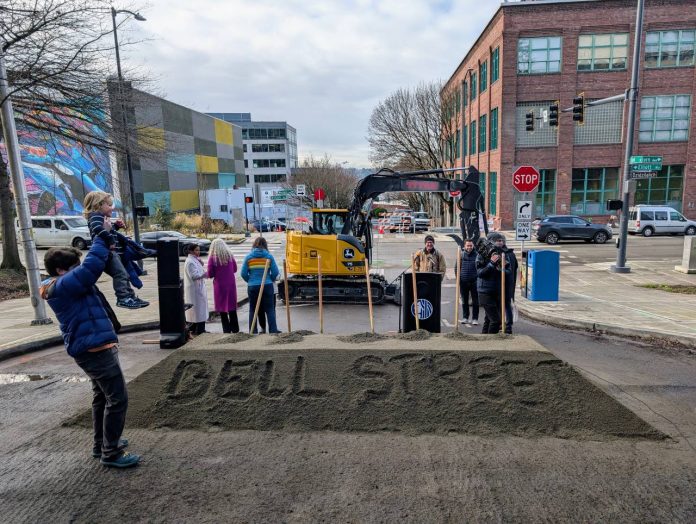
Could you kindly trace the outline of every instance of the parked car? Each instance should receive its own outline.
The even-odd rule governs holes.
[[[206,254],[208,253],[211,242],[210,240],[187,236],[179,232],[169,230],[171,231],[154,231],[143,233],[140,237],[141,242],[144,247],[150,249],[157,249],[157,243],[158,239],[166,237],[174,237],[178,239],[179,245],[180,255],[184,257],[186,246],[190,244],[197,244],[200,248],[202,254]]]
[[[673,234],[696,235],[696,222],[689,220],[673,208],[666,206],[644,205],[637,205],[629,209],[628,234],[641,234],[647,238],[655,234]]]
[[[612,232],[611,228],[603,224],[594,224],[578,216],[570,215],[550,215],[534,222],[532,227],[534,235],[539,242],[545,242],[549,244],[556,244],[561,240],[582,239],[588,242],[593,242],[601,244],[612,238]]]
[[[74,216],[39,216],[31,217],[33,236],[36,247],[70,246],[83,250],[88,248],[91,244],[91,238],[87,221],[83,216],[76,215]],[[15,226],[17,231],[19,231],[19,221],[15,218]]]
[[[427,231],[430,226],[430,219],[429,215],[425,212],[415,212],[411,214],[412,223],[415,223],[415,231]]]

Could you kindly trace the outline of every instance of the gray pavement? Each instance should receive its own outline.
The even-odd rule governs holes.
[[[517,304],[521,313],[531,319],[560,326],[671,342],[696,349],[696,295],[674,294],[659,290],[637,287],[648,283],[696,285],[696,275],[687,275],[674,271],[673,267],[681,262],[680,237],[644,239],[633,237],[629,254],[635,253],[635,260],[628,259],[633,272],[623,275],[608,272],[616,251],[612,244],[601,246],[582,243],[561,244],[554,246],[527,242],[524,249],[551,249],[561,252],[560,300],[556,302],[532,302],[518,295]],[[62,342],[57,325],[31,326],[32,309],[28,298],[0,302],[0,328],[4,334],[0,347],[0,360],[24,352],[39,349]],[[391,235],[375,238],[373,271],[382,272],[389,281],[395,278],[408,264],[409,254],[422,245],[423,235]],[[156,279],[156,263],[149,261],[145,264],[149,274],[144,279],[145,286],[138,294],[152,303],[149,307],[135,311],[116,309],[125,330],[152,329],[157,327],[159,313]],[[265,235],[269,240],[271,251],[280,264],[284,256],[284,237],[282,233],[270,233]],[[449,264],[455,260],[456,245],[452,239],[442,234],[436,234],[438,247],[444,252]],[[251,239],[231,247],[239,262],[250,249]],[[110,300],[114,300],[108,277],[100,279],[100,286]],[[239,278],[237,284],[239,300],[243,305],[246,301],[246,284]],[[454,286],[450,268],[444,286]],[[508,241],[520,256],[520,242]],[[210,306],[212,311],[212,286],[208,281]],[[352,331],[347,329],[327,329],[332,333]],[[378,314],[392,315],[388,308]],[[245,319],[240,316],[240,325],[245,326]],[[507,238],[514,238],[513,232],[507,232]],[[279,309],[279,320],[285,314]]]

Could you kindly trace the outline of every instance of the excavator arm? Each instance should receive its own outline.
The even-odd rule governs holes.
[[[365,177],[356,187],[347,218],[342,229],[342,234],[366,239],[369,253],[371,247],[370,220],[369,214],[364,214],[362,210],[365,203],[381,194],[388,192],[448,192],[461,191],[456,205],[460,210],[460,225],[463,238],[470,238],[476,243],[479,237],[479,217],[483,216],[484,228],[487,233],[487,223],[484,205],[484,200],[479,187],[479,173],[475,167],[471,166],[467,168],[440,169],[406,172],[396,172],[389,169],[383,169],[376,173]],[[466,176],[463,180],[447,178],[444,173],[463,170]]]

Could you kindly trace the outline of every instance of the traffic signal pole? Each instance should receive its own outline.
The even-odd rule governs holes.
[[[643,14],[644,0],[638,0],[636,19],[636,27],[633,53],[631,83],[627,96],[629,102],[626,139],[626,144],[623,169],[622,186],[623,193],[620,226],[619,241],[616,264],[609,268],[613,273],[629,273],[631,268],[626,266],[626,248],[628,221],[628,213],[630,201],[630,181],[629,177],[630,171],[630,158],[633,152],[633,146],[636,110],[636,104],[638,96],[638,87],[643,20]]]

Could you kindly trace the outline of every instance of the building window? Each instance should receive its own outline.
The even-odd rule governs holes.
[[[462,137],[462,142],[461,157],[463,158],[466,156],[467,152],[467,129],[468,129],[466,125],[464,125],[461,137]]]
[[[479,92],[482,93],[487,89],[487,85],[488,73],[487,71],[488,67],[488,63],[489,62],[485,61],[479,65]]]
[[[243,144],[243,152],[246,153],[247,153],[247,144]]]
[[[520,38],[518,41],[518,74],[533,74],[556,73],[560,72],[561,66],[561,37],[540,37],[538,38]]]
[[[490,185],[488,199],[488,211],[490,215],[497,215],[497,209],[497,173],[495,172],[489,172],[489,183]]]
[[[491,84],[498,80],[499,76],[499,46],[498,48],[494,49],[491,57]]]
[[[486,185],[486,176],[484,172],[479,172],[479,186],[483,201],[485,205]]]
[[[537,192],[535,196],[535,216],[541,217],[555,213],[555,205],[556,195],[555,191],[556,187],[556,170],[540,169],[540,181]]]
[[[470,99],[471,101],[475,100],[475,99],[477,95],[477,77],[476,73],[471,73],[470,78]]]
[[[667,96],[643,97],[641,101],[639,137],[639,142],[651,142],[684,141],[688,140],[688,135],[690,116],[691,95],[669,95]]]
[[[461,133],[460,129],[457,129],[456,134],[456,136],[454,148],[454,156],[458,158],[459,158],[460,146]]]
[[[498,146],[498,108],[493,108],[490,113],[490,137],[489,150],[496,150]]]
[[[516,110],[515,133],[516,131],[516,147],[524,147],[557,146],[558,134],[553,127],[546,125],[541,126],[541,120],[537,119],[541,114],[542,111],[547,110],[554,101],[538,101],[534,102],[521,102],[517,105]],[[525,115],[529,112],[533,112],[535,116],[535,130],[531,132],[526,131],[525,120]]]
[[[472,121],[470,124],[470,129],[469,140],[470,144],[469,149],[469,154],[472,155],[476,154],[476,121]]]
[[[571,197],[571,213],[582,215],[600,215],[612,213],[606,210],[606,200],[619,198],[619,167],[597,168],[573,169],[572,174]]]
[[[580,145],[589,144],[616,144],[622,142],[622,129],[624,102],[621,100],[616,101],[596,106],[586,106],[584,110],[584,125],[574,125],[574,144]]]
[[[625,70],[627,66],[628,46],[628,33],[621,33],[617,34],[602,34],[580,35],[578,45],[577,71],[594,70]]]
[[[466,108],[468,103],[468,85],[466,81],[462,81],[462,98],[463,108]]]
[[[269,174],[267,175],[255,175],[255,183],[273,183],[282,182],[286,180],[286,174]]]
[[[248,160],[244,160],[244,167],[247,168],[248,168]]]
[[[253,168],[272,168],[285,167],[286,163],[285,159],[253,159]]]
[[[479,119],[479,152],[485,152],[487,143],[486,139],[487,125],[487,115],[482,115]]]
[[[647,32],[646,36],[645,53],[646,67],[650,68],[671,67],[685,67],[694,65],[694,53],[696,30],[670,30],[668,31],[661,31]]]
[[[684,165],[673,165],[669,166],[663,165],[662,169],[658,175],[652,178],[636,180],[635,204],[667,205],[681,211],[682,207],[684,176]]]
[[[220,212],[227,212],[228,210],[228,206],[226,205],[220,205]]]
[[[285,152],[285,144],[252,144],[252,152],[256,153],[279,152]]]

